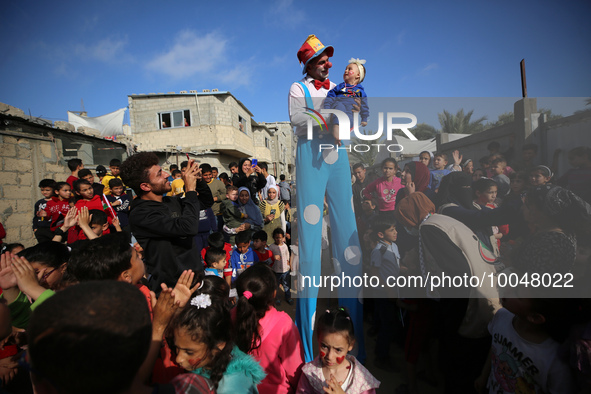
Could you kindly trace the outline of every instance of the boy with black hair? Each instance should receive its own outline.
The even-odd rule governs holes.
[[[57,182],[54,186],[54,193],[51,198],[52,199],[46,203],[46,210],[50,218],[50,230],[53,232],[62,225],[66,214],[67,214],[70,209],[70,205],[69,201],[71,196],[71,186],[66,182]]]
[[[75,158],[67,161],[67,165],[71,172],[71,175],[67,178],[66,182],[69,184],[71,189],[73,189],[73,182],[79,179],[78,175],[78,171],[83,168],[84,168],[84,166],[81,159]]]
[[[43,196],[44,197],[36,202],[34,208],[35,215],[33,219],[33,231],[38,243],[49,241],[53,238],[53,234],[50,228],[51,224],[50,217],[46,209],[47,204],[51,199],[54,194],[54,187],[56,183],[53,179],[42,179],[38,186]]]
[[[253,245],[253,250],[257,255],[259,262],[263,262],[272,267],[274,260],[273,252],[267,248],[267,244],[268,236],[265,230],[259,230],[254,233],[252,237]]]
[[[212,173],[213,179],[215,179],[219,180],[218,175],[219,175],[219,171],[217,167],[212,167]]]
[[[213,173],[213,169],[208,163],[204,163],[200,165],[202,173],[203,178],[207,184],[210,189],[214,199],[214,204],[211,208],[215,217],[216,221],[216,227],[214,231],[223,231],[223,224],[224,226],[223,216],[221,208],[222,202],[226,197],[226,187],[223,182],[217,179],[216,178]]]
[[[272,268],[277,279],[277,284],[283,286],[285,300],[289,305],[293,305],[294,301],[291,297],[290,283],[291,279],[290,275],[291,265],[289,249],[285,242],[285,232],[280,228],[276,228],[272,233],[274,241],[269,247],[273,255],[273,263]],[[275,301],[276,305],[280,304],[279,296],[277,296]]]
[[[232,184],[231,180],[228,175],[228,174],[224,172],[219,175],[219,179],[227,188],[227,186]]]
[[[89,210],[88,208],[84,207],[78,212],[78,220],[80,231],[78,236],[78,240],[93,239],[109,234],[109,223],[107,214],[104,211],[96,209]],[[115,218],[112,223],[118,233],[122,231],[117,219]]]
[[[89,169],[84,168],[79,171],[78,175],[80,179],[82,179],[86,180],[92,184],[94,192],[95,196],[96,195],[102,196],[104,190],[104,186],[100,183],[94,182],[94,177],[92,174],[91,170]]]
[[[450,170],[446,169],[448,162],[448,156],[444,153],[436,153],[434,156],[433,165],[434,169],[431,172],[431,176],[430,189],[436,192],[443,177],[451,172]]]
[[[99,179],[99,183],[102,183],[102,180],[107,173],[107,172],[106,168],[102,165],[97,165],[95,170],[96,174],[96,175]]]
[[[205,270],[205,275],[208,276],[208,275],[217,276],[223,279],[223,271],[226,266],[226,253],[224,250],[215,248],[209,248],[205,254],[204,260],[207,266]]]
[[[114,213],[110,207],[107,207],[102,198],[102,195],[94,195],[94,191],[90,182],[82,179],[75,182],[75,192],[81,198],[76,202],[75,209],[79,212],[84,207],[90,210],[95,210],[104,211],[107,223],[106,234],[109,234],[108,225],[113,222],[115,217]],[[75,240],[71,234],[68,239],[68,243],[72,243],[76,240],[87,239],[86,231],[80,231],[77,229],[73,231],[78,233]],[[79,230],[84,230],[81,225]]]
[[[355,163],[352,168],[356,181],[352,186],[353,198],[353,202],[356,218],[359,223],[359,219],[363,214],[362,210],[362,206],[364,199],[363,194],[363,190],[376,179],[372,173],[368,175],[363,163]]]
[[[562,356],[561,344],[565,341],[578,313],[576,300],[562,299],[526,298],[533,296],[528,288],[512,288],[507,290],[516,298],[501,298],[503,307],[497,311],[488,326],[488,330],[493,338],[488,357],[480,375],[473,384],[479,392],[520,392],[520,387],[532,393],[572,393],[577,392],[569,364]]]
[[[37,308],[33,314],[28,328],[29,344],[27,361],[32,367],[31,379],[36,393],[42,394],[53,393],[58,394],[81,393],[97,394],[102,393],[123,393],[131,391],[132,383],[147,355],[152,338],[152,328],[150,314],[145,298],[138,289],[128,284],[111,281],[85,283],[69,287],[57,293]],[[116,346],[120,343],[126,346]]]
[[[239,172],[238,163],[236,162],[233,162],[229,163],[229,168],[232,175],[240,173]]]
[[[507,195],[510,190],[510,181],[508,176],[504,173],[507,166],[506,160],[502,156],[496,158],[492,160],[490,170],[492,175],[491,179],[496,182],[498,189],[498,197],[502,199]]]
[[[375,364],[377,368],[388,370],[393,370],[393,365],[389,355],[391,337],[395,323],[396,309],[396,301],[398,295],[395,289],[385,285],[388,278],[400,276],[400,257],[397,245],[395,243],[397,238],[396,223],[394,219],[383,217],[374,222],[372,226],[373,233],[377,236],[378,243],[371,253],[371,274],[380,279],[383,287],[377,286],[376,291],[375,308],[374,313],[378,315],[379,327],[376,348],[375,352],[376,354]]]
[[[94,239],[85,241],[78,247],[73,249],[66,270],[74,279],[81,282],[95,280],[115,280],[124,281],[134,285],[138,285],[145,273],[145,269],[143,261],[138,257],[138,253],[129,243],[123,233],[113,233]],[[94,211],[91,223],[95,221],[95,215],[102,216],[100,211]],[[104,220],[104,216],[100,220]]]
[[[236,278],[246,269],[259,261],[257,255],[251,247],[250,237],[248,231],[244,231],[236,234],[236,246],[232,253],[230,260],[230,266],[232,270],[232,282],[235,282]]]
[[[183,161],[180,165],[181,177],[177,177],[171,182],[171,186],[172,190],[171,191],[168,195],[170,196],[174,196],[178,195],[183,196],[184,194],[184,182],[182,178],[188,167],[188,161]]]
[[[205,255],[209,249],[213,248],[216,249],[221,249],[225,251],[226,255],[226,263],[223,272],[224,277],[229,285],[231,284],[232,270],[230,266],[230,260],[233,249],[231,244],[225,242],[224,235],[220,232],[212,232],[208,238],[208,246],[201,250],[201,256],[203,260],[205,266]]]
[[[120,171],[121,161],[118,159],[112,159],[109,164],[110,173],[106,174],[101,181],[104,187],[103,193],[106,195],[110,195],[111,194],[109,186],[109,181],[114,178],[121,179],[120,175]]]
[[[266,185],[261,189],[259,193],[261,197],[260,196],[259,201],[262,201],[267,199],[267,195],[268,189],[272,186],[276,186],[276,181],[274,177],[268,173],[268,166],[266,162],[260,162],[259,161],[258,166],[261,170],[261,172],[266,179]]]
[[[109,181],[109,186],[111,190],[111,195],[107,196],[107,199],[113,208],[119,220],[119,223],[122,230],[126,235],[129,243],[131,240],[131,232],[129,224],[129,217],[131,198],[126,192],[125,194],[123,182],[118,178],[114,178]]]
[[[221,210],[224,223],[223,228],[224,233],[228,237],[231,244],[234,244],[234,236],[237,232],[237,230],[248,216],[247,214],[241,211],[238,202],[238,188],[232,185],[226,186],[226,199],[222,200]]]
[[[169,168],[169,171],[170,175],[168,179],[168,181],[172,183],[175,178],[174,177],[174,171],[178,170],[179,166],[175,164],[171,164]]]

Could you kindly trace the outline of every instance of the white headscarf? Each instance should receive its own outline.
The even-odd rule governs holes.
[[[276,195],[275,199],[271,200],[267,197],[267,204],[272,205],[270,206],[277,204],[277,203],[279,200],[280,195],[278,194],[280,193],[279,188],[275,185],[271,185],[273,186],[269,186],[268,190],[269,190],[272,188],[276,190]],[[267,192],[267,196],[268,196],[268,191]]]

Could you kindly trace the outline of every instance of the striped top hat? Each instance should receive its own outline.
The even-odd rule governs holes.
[[[297,54],[300,64],[303,63],[303,67],[302,74],[306,74],[306,67],[311,60],[319,56],[325,51],[328,56],[331,57],[333,56],[334,50],[332,46],[324,46],[316,36],[312,34],[308,36],[306,40],[299,50]]]

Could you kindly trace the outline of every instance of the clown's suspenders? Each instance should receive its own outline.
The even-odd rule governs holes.
[[[313,109],[314,109],[313,101],[312,101],[310,93],[307,87],[303,82],[299,81],[298,82],[301,86],[304,92],[306,100],[306,104],[308,108]]]

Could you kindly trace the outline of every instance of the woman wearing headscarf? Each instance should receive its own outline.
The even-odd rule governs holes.
[[[401,177],[401,183],[406,187],[400,190],[396,196],[396,204],[411,193],[406,189],[411,183],[414,185],[414,191],[424,193],[427,197],[432,198],[434,194],[429,188],[430,176],[430,169],[422,162],[413,161],[405,164]]]
[[[247,187],[240,187],[238,191],[239,197],[238,201],[239,203],[240,209],[244,211],[247,215],[247,219],[243,222],[251,227],[247,228],[252,231],[257,231],[263,229],[263,219],[260,211],[257,205],[253,202],[251,197],[250,192]]]
[[[490,338],[487,328],[488,323],[499,306],[497,289],[493,286],[484,286],[480,288],[448,285],[447,287],[436,288],[434,292],[427,292],[428,296],[440,298],[436,305],[438,312],[434,327],[441,339],[440,350],[444,356],[445,362],[441,365],[445,378],[445,392],[473,392],[473,381],[478,377],[486,360],[490,346]],[[471,229],[452,217],[436,213],[432,202],[422,193],[413,193],[401,201],[394,216],[410,234],[418,235],[418,262],[423,278],[436,276],[441,277],[443,272],[450,277],[476,276],[481,277],[496,273],[501,267],[497,264],[493,255],[480,247],[480,242]]]
[[[532,232],[532,233],[513,254],[511,265],[521,272],[537,273],[541,275],[545,273],[563,273],[571,272],[575,261],[577,248],[577,241],[584,242],[588,247],[591,236],[591,206],[570,191],[559,186],[547,184],[535,187],[527,193],[522,209],[523,216]]]
[[[232,178],[232,184],[237,187],[247,187],[250,193],[251,198],[255,204],[259,204],[258,196],[258,192],[265,187],[267,181],[261,170],[258,166],[252,166],[252,161],[248,158],[242,158],[239,162],[239,169],[238,174],[234,174]]]

